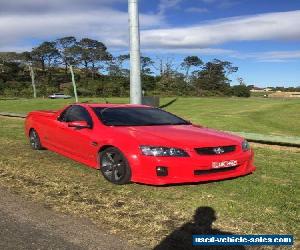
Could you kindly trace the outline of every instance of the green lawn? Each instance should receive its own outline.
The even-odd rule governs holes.
[[[23,120],[15,119],[0,118],[0,184],[31,198],[43,202],[46,206],[59,211],[89,218],[106,229],[120,234],[135,244],[145,244],[150,247],[157,245],[164,236],[173,232],[176,228],[192,219],[195,210],[202,206],[208,206],[215,210],[218,218],[215,225],[218,229],[233,233],[258,234],[262,233],[271,234],[295,234],[299,240],[300,170],[300,149],[283,150],[255,147],[257,171],[252,175],[227,181],[206,183],[194,185],[181,185],[162,187],[157,187],[135,184],[120,186],[113,185],[105,181],[98,171],[86,167],[80,164],[49,151],[32,151],[28,145],[23,133]],[[208,107],[214,100],[205,99],[198,102],[195,98],[189,105],[200,107],[200,102]],[[247,107],[249,113],[252,100],[237,100]],[[169,109],[174,110],[185,100],[181,100]],[[25,101],[20,106],[24,112],[29,106],[24,105]],[[214,111],[219,114],[222,108],[226,109],[225,105]],[[216,100],[220,103],[226,103],[225,99]],[[274,101],[274,106],[280,105],[280,101]],[[209,114],[208,110],[203,110],[202,114]],[[236,106],[232,111],[238,111]],[[265,102],[263,106],[269,106]]]
[[[178,100],[165,109],[183,117],[195,123],[214,128],[231,131],[240,132],[249,132],[274,135],[300,136],[300,100],[282,99],[251,98],[247,99],[241,98],[178,98]],[[22,113],[26,113],[32,110],[41,109],[56,109],[61,108],[65,105],[72,102],[74,100],[57,100],[39,99],[35,100],[29,99],[21,99],[19,100],[0,100],[0,112],[7,111]],[[108,98],[108,101],[115,103],[128,103],[128,98]],[[99,99],[85,98],[80,101],[104,102],[104,99],[100,98]],[[160,104],[165,104],[172,100],[172,98],[163,98]]]

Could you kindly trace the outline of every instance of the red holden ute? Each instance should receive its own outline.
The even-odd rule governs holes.
[[[26,119],[25,130],[33,149],[38,150],[45,148],[58,153],[94,168],[100,169],[105,179],[116,184],[123,184],[134,182],[155,185],[160,185],[180,183],[189,183],[220,180],[242,176],[252,173],[256,169],[253,163],[253,153],[247,141],[237,136],[195,125],[179,117],[160,109],[141,105],[95,104],[73,104],[60,111],[36,111],[29,113]]]

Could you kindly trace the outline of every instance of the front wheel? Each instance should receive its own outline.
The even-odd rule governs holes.
[[[40,138],[37,132],[35,131],[37,130],[31,129],[29,136],[30,144],[32,148],[32,149],[37,150],[42,150],[43,148],[41,143]]]
[[[112,147],[105,149],[104,151],[100,153],[100,169],[105,179],[115,184],[121,185],[129,183],[131,179],[131,170],[128,162],[126,158],[121,151],[116,148]]]

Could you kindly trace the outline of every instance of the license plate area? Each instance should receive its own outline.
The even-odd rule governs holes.
[[[238,161],[236,160],[228,160],[230,161],[214,162],[212,164],[212,168],[215,169],[219,169],[230,168],[238,166]]]

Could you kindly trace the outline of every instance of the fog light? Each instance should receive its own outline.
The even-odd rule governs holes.
[[[168,168],[166,167],[165,167],[160,166],[156,167],[156,170],[157,176],[167,176],[168,174]]]

